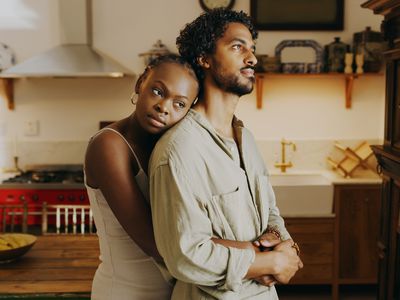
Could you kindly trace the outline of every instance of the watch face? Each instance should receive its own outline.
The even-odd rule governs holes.
[[[231,9],[234,3],[234,0],[200,0],[200,3],[203,9],[208,10],[206,11],[221,7]]]
[[[15,64],[15,57],[14,53],[11,48],[6,45],[2,43],[0,43],[0,72],[10,67]]]

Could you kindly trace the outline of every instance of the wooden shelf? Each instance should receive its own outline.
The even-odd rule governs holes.
[[[13,83],[13,79],[10,79],[0,78],[0,91],[3,91],[3,94],[8,104],[8,109],[10,110],[14,110],[15,108],[14,102]]]
[[[262,109],[263,84],[265,78],[270,77],[295,78],[295,77],[310,78],[344,78],[345,82],[345,106],[348,110],[352,105],[352,92],[354,80],[355,79],[362,76],[382,76],[384,73],[373,73],[355,74],[333,73],[303,74],[305,73],[295,74],[273,73],[256,73],[256,91],[257,105],[257,109]]]

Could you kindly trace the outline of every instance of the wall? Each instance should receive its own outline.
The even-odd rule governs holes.
[[[18,152],[22,164],[52,162],[78,163],[82,161],[87,139],[96,131],[100,120],[115,120],[128,115],[132,109],[128,99],[134,82],[130,79],[29,79],[15,81],[15,111],[8,111],[4,100],[0,98],[0,167],[10,165],[13,152],[13,139],[17,138]],[[255,93],[242,98],[236,113],[254,133],[269,161],[272,156],[271,144],[275,150],[278,141],[282,136],[303,143],[319,141],[325,145],[317,158],[321,160],[329,149],[332,141],[338,139],[354,143],[360,139],[381,140],[383,136],[384,102],[384,76],[359,78],[355,81],[353,95],[353,108],[347,111],[344,106],[344,80],[323,78],[285,79],[274,78],[264,82],[263,110],[255,109]],[[116,1],[96,0],[93,7],[94,27],[93,38],[95,47],[139,74],[143,68],[143,63],[137,54],[147,51],[157,39],[161,39],[171,50],[176,51],[174,44],[180,29],[202,12],[198,0],[156,0],[140,1],[120,0]],[[0,5],[0,41],[14,48],[19,62],[60,43],[61,30],[58,21],[58,3],[52,0],[1,0]],[[283,39],[314,39],[323,45],[332,41],[334,36],[339,36],[347,43],[351,42],[353,33],[363,30],[367,25],[379,31],[381,17],[359,7],[363,0],[345,0],[345,31],[301,32],[260,32],[256,52],[272,55],[275,46]],[[24,136],[24,121],[38,120],[40,124],[40,135],[34,137]],[[234,9],[249,11],[249,0],[237,0]]]

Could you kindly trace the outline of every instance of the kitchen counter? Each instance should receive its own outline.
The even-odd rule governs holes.
[[[1,172],[0,170],[0,183],[4,180],[8,179],[20,174],[19,172]]]
[[[325,171],[323,174],[329,179],[331,180],[332,184],[381,184],[382,182],[382,178],[378,175],[372,172],[364,171],[357,172],[354,177],[350,178],[344,178],[337,173],[333,171]]]
[[[355,185],[381,185],[382,179],[376,174],[369,170],[362,170],[354,174],[355,178],[344,178],[334,171],[328,170],[314,170],[310,171],[302,170],[295,170],[291,169],[284,173],[277,172],[276,170],[272,170],[269,177],[276,197],[276,202],[282,216],[286,218],[334,218],[334,194],[335,186],[344,185],[354,186]]]
[[[16,261],[0,265],[0,299],[9,298],[12,296],[19,296],[26,295],[38,297],[39,295],[56,297],[65,294],[74,294],[81,296],[89,296],[91,289],[92,279],[99,263],[99,258],[98,239],[96,235],[48,235],[46,236],[38,236],[36,244],[33,247],[27,254]]]
[[[275,170],[271,171],[269,175],[301,175],[320,174],[327,178],[332,184],[378,184],[382,183],[382,178],[377,174],[367,170],[363,170],[356,172],[354,177],[350,178],[344,178],[336,172],[332,170],[289,170],[285,173],[278,172]]]

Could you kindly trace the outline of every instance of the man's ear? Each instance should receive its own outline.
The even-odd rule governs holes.
[[[208,58],[206,56],[202,55],[197,58],[197,60],[198,64],[203,68],[204,68],[208,69],[210,66],[209,61],[208,63]]]

